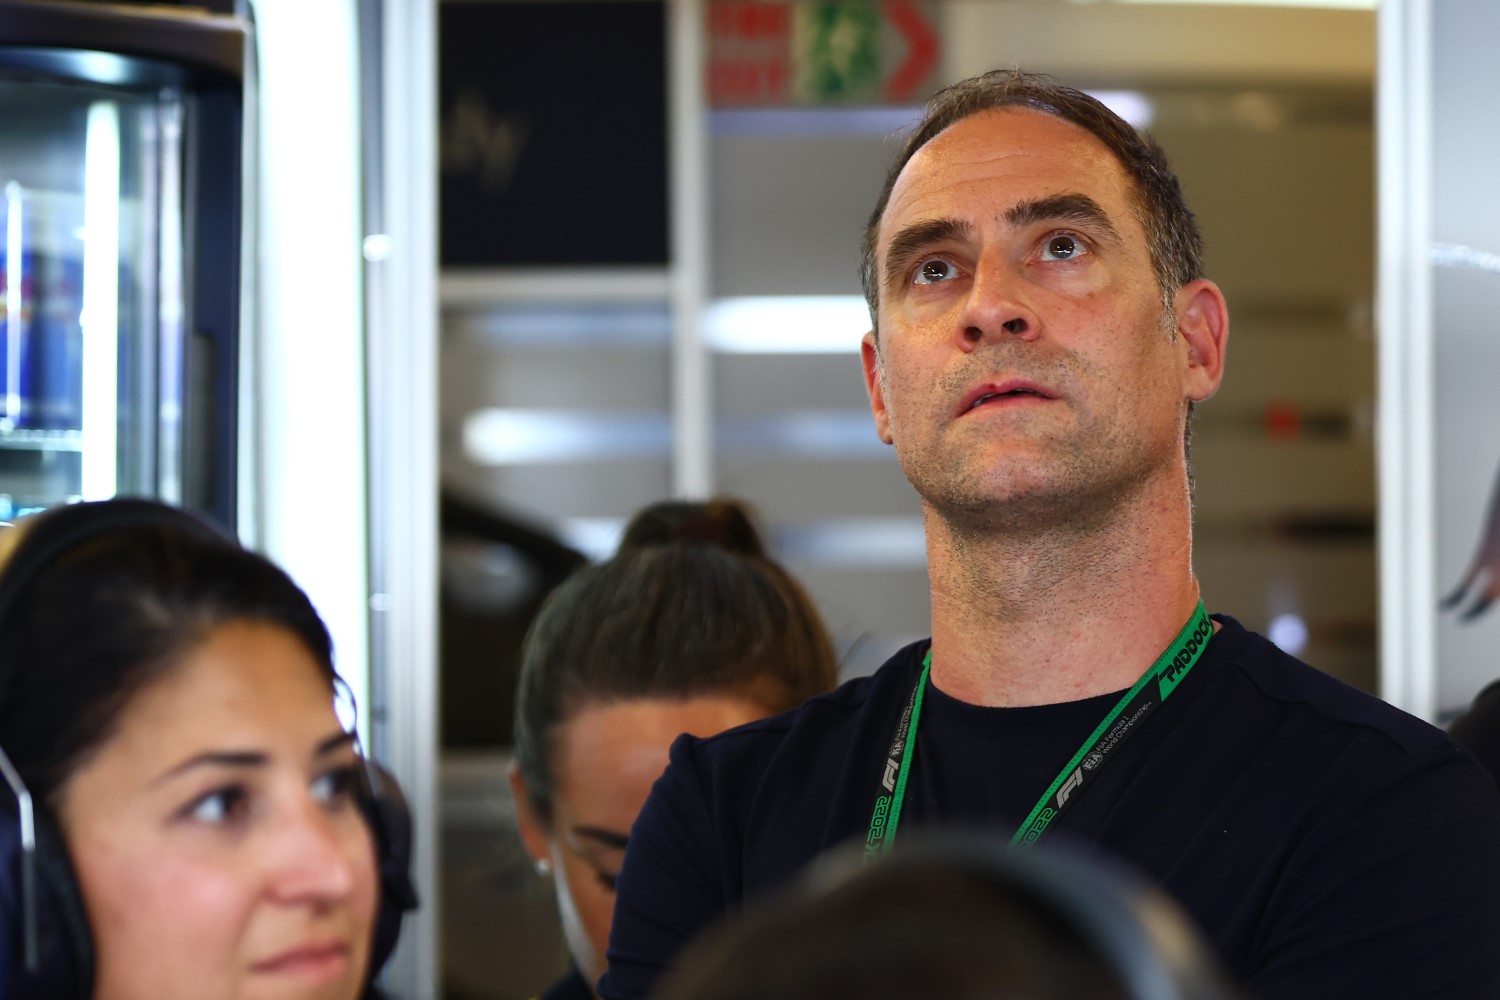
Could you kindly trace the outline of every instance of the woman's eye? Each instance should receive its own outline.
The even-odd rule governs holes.
[[[197,799],[188,806],[185,814],[190,818],[199,822],[216,825],[230,823],[243,818],[249,807],[249,794],[244,788],[232,786],[215,790]]]
[[[354,764],[338,767],[317,776],[311,786],[312,793],[317,800],[327,805],[339,805],[352,799],[357,783],[357,770]]]
[[[1074,259],[1086,252],[1085,246],[1075,237],[1063,233],[1049,238],[1042,247],[1041,256],[1043,260],[1052,261],[1058,261]]]
[[[939,283],[957,276],[958,270],[954,264],[942,258],[931,258],[921,262],[917,267],[914,279],[914,283],[921,285]]]
[[[602,886],[607,892],[612,893],[616,892],[617,875],[599,871],[597,875],[599,881]]]

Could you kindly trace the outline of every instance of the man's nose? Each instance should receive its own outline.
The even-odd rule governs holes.
[[[981,262],[981,266],[977,269],[959,320],[959,342],[961,349],[970,350],[983,344],[1007,338],[1035,339],[1040,333],[1040,321],[1028,300],[1024,280],[1008,263],[988,264]]]

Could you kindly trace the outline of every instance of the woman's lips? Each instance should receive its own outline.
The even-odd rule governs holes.
[[[350,960],[350,949],[346,942],[339,941],[315,943],[290,949],[265,960],[252,964],[252,971],[262,974],[304,977],[320,981],[339,978],[344,975]]]

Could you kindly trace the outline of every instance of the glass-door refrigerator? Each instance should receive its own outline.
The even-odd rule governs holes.
[[[152,496],[206,512],[229,528],[235,527],[244,84],[248,26],[226,10],[45,0],[0,0],[0,520],[61,503],[123,495]]]

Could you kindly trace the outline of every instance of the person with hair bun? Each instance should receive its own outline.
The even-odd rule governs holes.
[[[614,883],[632,825],[678,734],[708,735],[794,707],[835,684],[836,666],[829,639],[810,600],[789,574],[768,559],[746,510],[734,500],[699,503],[668,502],[644,509],[631,521],[616,557],[578,572],[549,596],[528,635],[523,652],[510,779],[522,838],[540,873],[552,873],[573,969],[544,995],[547,1000],[594,997],[592,984],[600,977],[613,909]]]
[[[738,500],[720,497],[704,501],[660,501],[637,512],[626,525],[619,546],[620,551],[667,544],[709,544],[743,556],[764,559],[766,554],[760,535],[746,506]]]

